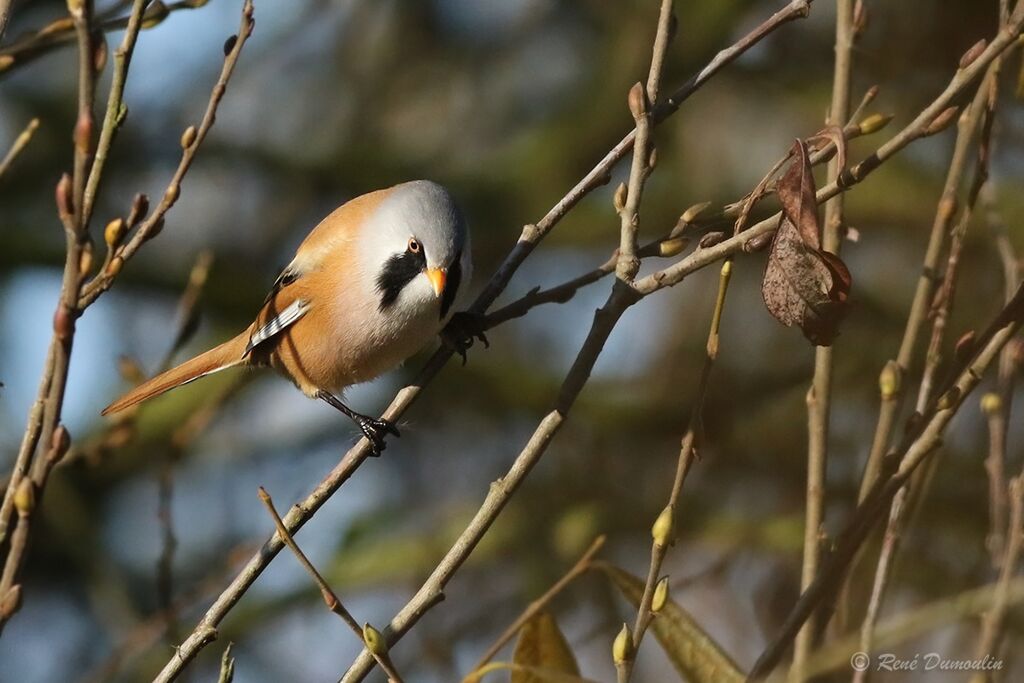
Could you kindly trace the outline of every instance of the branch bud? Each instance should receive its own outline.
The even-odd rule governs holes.
[[[930,136],[938,133],[946,129],[956,120],[959,106],[951,106],[938,114],[924,130],[922,136]]]
[[[189,149],[192,146],[196,139],[196,130],[194,126],[188,126],[183,133],[180,140],[181,147],[185,150]]]
[[[987,46],[987,41],[983,38],[970,47],[961,57],[959,63],[959,69],[965,69],[979,57],[984,51]]]
[[[650,150],[648,158],[647,169],[648,173],[652,172],[656,167],[658,159],[658,154],[657,147],[652,146]]]
[[[135,195],[133,202],[127,221],[127,228],[133,227],[148,213],[149,205],[149,201],[147,195],[140,193]]]
[[[104,34],[100,33],[97,37],[97,41],[94,48],[93,57],[93,64],[94,70],[98,73],[102,72],[107,64],[109,48]]]
[[[869,135],[879,131],[888,125],[895,116],[891,114],[880,114],[876,113],[869,116],[862,120],[858,126],[859,131],[861,135]]]
[[[990,417],[998,415],[1002,409],[1002,400],[999,394],[994,392],[987,392],[982,397],[980,401],[980,407],[983,413]]]
[[[620,183],[615,192],[613,198],[613,205],[617,213],[624,210],[627,199],[628,193],[627,187],[625,183]]]
[[[121,102],[119,106],[117,114],[114,121],[115,128],[120,128],[126,119],[129,113],[129,110],[127,106],[124,102]]]
[[[31,514],[35,506],[35,488],[30,478],[24,475],[19,482],[15,492],[13,502],[19,516],[26,517]]]
[[[59,462],[66,454],[70,448],[71,442],[71,435],[63,424],[58,424],[53,433],[51,440],[51,446],[48,458],[54,463]]]
[[[87,276],[90,272],[93,264],[94,246],[91,236],[87,238],[83,244],[79,257],[79,272],[82,277]]]
[[[72,196],[71,178],[67,173],[63,173],[56,187],[55,196],[57,206],[58,214],[63,223],[71,222],[74,211]]]
[[[704,249],[712,247],[721,242],[726,236],[725,232],[721,231],[714,231],[706,234],[701,238],[698,244],[700,248]]]
[[[111,250],[119,246],[126,232],[126,223],[123,218],[118,217],[110,221],[105,228],[104,233],[104,238],[107,245]]]
[[[899,393],[901,382],[901,370],[897,362],[893,360],[889,360],[885,365],[882,370],[879,377],[879,387],[880,395],[883,400],[891,400]]]
[[[655,587],[651,603],[651,612],[657,614],[663,609],[668,600],[669,592],[669,586],[668,577],[666,576],[659,580]]]
[[[168,205],[172,205],[176,202],[180,195],[180,184],[175,183],[167,187],[163,199]]]
[[[638,120],[646,116],[648,109],[648,103],[646,94],[643,86],[640,82],[636,82],[631,88],[628,95],[628,105],[634,120]]]
[[[853,39],[856,39],[866,29],[868,22],[868,12],[862,0],[857,0],[854,7],[852,26]]]
[[[53,318],[53,327],[55,335],[62,340],[69,338],[73,334],[75,325],[74,317],[69,309],[63,303],[59,303]]]
[[[162,0],[154,0],[149,5],[143,15],[143,19],[141,25],[143,29],[150,29],[160,24],[169,14],[169,10]]]
[[[82,13],[84,0],[66,0],[66,5],[70,15],[77,16]]]
[[[652,526],[651,533],[655,544],[661,547],[665,547],[671,543],[673,539],[674,527],[674,511],[672,505],[667,505],[659,515]]]
[[[106,273],[110,278],[118,275],[123,267],[124,261],[121,256],[115,256],[109,263],[106,268]]]
[[[693,205],[686,209],[681,216],[680,221],[687,223],[691,223],[711,205],[711,201],[705,201]]]
[[[659,243],[659,249],[658,254],[662,257],[672,257],[677,255],[683,251],[689,244],[689,239],[685,237],[675,237],[677,238],[666,239]]]
[[[379,656],[385,656],[388,652],[387,644],[382,634],[370,624],[366,623],[363,628],[363,637],[367,650],[374,655]]]
[[[628,626],[624,623],[620,631],[615,638],[613,643],[612,650],[613,660],[616,665],[620,665],[630,660],[633,654],[633,641]]]
[[[957,361],[962,362],[968,359],[972,354],[975,347],[976,334],[974,330],[967,330],[957,341],[954,348],[954,357]]]
[[[74,141],[76,150],[82,154],[89,154],[91,149],[92,141],[93,119],[91,113],[84,111],[79,116],[76,121],[74,132]]]
[[[236,44],[238,39],[238,35],[232,35],[226,39],[223,48],[223,53],[226,58],[234,48]]]

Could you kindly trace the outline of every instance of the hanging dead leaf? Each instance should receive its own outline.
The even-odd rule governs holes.
[[[551,613],[542,611],[531,619],[522,627],[513,656],[513,664],[531,667],[541,667],[555,673],[571,674],[578,677],[579,672],[575,658]],[[545,678],[532,672],[514,670],[511,677],[512,683],[544,683]]]
[[[797,139],[793,149],[794,161],[778,184],[778,194],[784,215],[773,239],[762,283],[763,298],[770,313],[785,326],[799,325],[807,339],[816,345],[829,346],[838,332],[838,326],[847,312],[851,275],[839,256],[821,250],[821,235],[817,209],[816,190],[805,144]]]

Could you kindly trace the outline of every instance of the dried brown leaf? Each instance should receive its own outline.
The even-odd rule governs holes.
[[[799,325],[805,336],[815,345],[830,345],[838,332],[838,325],[847,312],[849,290],[852,283],[849,271],[839,257],[820,249],[821,236],[817,209],[816,190],[805,144],[798,140],[793,149],[794,161],[777,185],[784,216],[773,239],[762,284],[762,294],[767,308],[774,317],[786,326]]]

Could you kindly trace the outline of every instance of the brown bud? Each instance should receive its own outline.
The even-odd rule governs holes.
[[[180,184],[175,183],[167,187],[164,196],[164,201],[171,205],[172,205],[176,202],[180,195]]]
[[[620,183],[613,196],[613,205],[617,213],[624,210],[627,199],[628,191],[625,183]]]
[[[126,232],[126,223],[122,218],[118,217],[110,221],[105,228],[104,233],[104,238],[106,243],[110,249],[116,248],[121,242]]]
[[[181,147],[186,150],[192,146],[196,139],[196,130],[194,126],[188,126],[183,133],[180,140]]]
[[[77,119],[74,131],[74,141],[76,150],[83,154],[88,154],[91,150],[92,141],[93,121],[92,114],[86,111],[81,113]]]
[[[868,23],[868,12],[862,0],[857,0],[854,7],[852,27],[853,34],[855,38],[864,32]]]
[[[75,325],[74,317],[69,309],[60,302],[55,312],[53,320],[53,328],[56,335],[59,339],[66,339],[73,333]]]
[[[753,237],[744,242],[743,250],[748,253],[752,253],[760,251],[767,247],[771,242],[773,238],[773,232],[759,235]]]
[[[959,64],[959,69],[965,69],[979,57],[984,51],[987,46],[987,41],[983,38],[974,44],[964,53],[960,59]]]
[[[690,240],[686,237],[677,237],[664,240],[659,243],[658,255],[662,257],[670,257],[675,256],[682,252],[688,245]]]
[[[160,24],[170,13],[168,7],[160,0],[154,0],[149,5],[143,15],[142,28],[147,29],[152,28]]]
[[[127,228],[133,227],[148,213],[149,205],[149,201],[147,195],[140,193],[135,195],[133,202],[127,221]]]
[[[164,227],[165,223],[164,218],[161,217],[153,226],[150,231],[146,234],[145,239],[150,240],[154,238],[159,235],[162,231]]]
[[[87,276],[91,271],[93,263],[94,247],[92,239],[89,238],[83,243],[79,258],[79,272],[82,277]]]
[[[638,81],[630,90],[628,96],[628,105],[634,120],[638,120],[647,114],[648,104],[646,93],[642,84]]]
[[[94,70],[98,73],[103,71],[108,60],[108,56],[109,48],[104,34],[100,33],[97,37],[97,41],[94,48],[93,57],[93,62]]]
[[[647,166],[648,172],[652,171],[656,168],[658,159],[658,152],[657,147],[652,146],[649,153]]]
[[[28,516],[33,510],[35,506],[35,487],[29,477],[22,477],[17,486],[15,491],[13,503],[20,516]]]
[[[59,424],[54,431],[51,440],[51,446],[47,457],[53,463],[58,462],[65,456],[69,449],[71,444],[71,438],[69,432],[63,424]]]
[[[956,120],[959,109],[959,106],[951,106],[937,115],[928,126],[924,129],[923,136],[928,136],[936,134],[946,129]]]
[[[121,256],[115,256],[108,264],[106,268],[106,272],[108,276],[113,277],[117,275],[122,269],[124,261]]]
[[[974,330],[969,330],[960,337],[957,341],[954,348],[954,358],[959,362],[965,362],[973,354],[976,338],[976,334]]]
[[[236,44],[238,39],[238,35],[231,35],[225,42],[223,46],[223,52],[225,57],[229,55],[234,48]]]
[[[879,86],[876,84],[870,87],[866,92],[863,98],[863,103],[865,106],[873,102],[876,98],[880,90]]]
[[[63,173],[56,187],[55,197],[59,216],[63,222],[71,221],[74,211],[72,196],[72,183],[71,178],[67,173]]]
[[[725,237],[725,232],[719,231],[714,231],[706,234],[701,238],[698,244],[700,248],[704,249],[709,248],[721,242]]]
[[[14,64],[15,58],[11,55],[0,55],[0,72],[6,71],[10,66]]]
[[[686,223],[691,223],[711,205],[711,201],[705,201],[693,205],[686,209],[681,216],[680,220]]]

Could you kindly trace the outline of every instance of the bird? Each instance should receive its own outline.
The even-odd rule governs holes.
[[[371,380],[401,364],[433,339],[453,316],[455,304],[470,279],[472,263],[468,225],[452,194],[439,183],[417,179],[350,199],[323,219],[301,243],[290,263],[280,273],[253,322],[236,336],[144,382],[104,408],[102,415],[113,414],[203,377],[233,367],[270,367],[292,381],[305,396],[323,401],[352,419],[371,444],[371,455],[381,455],[386,434],[400,435],[394,423],[355,412],[340,399],[344,388]]]

